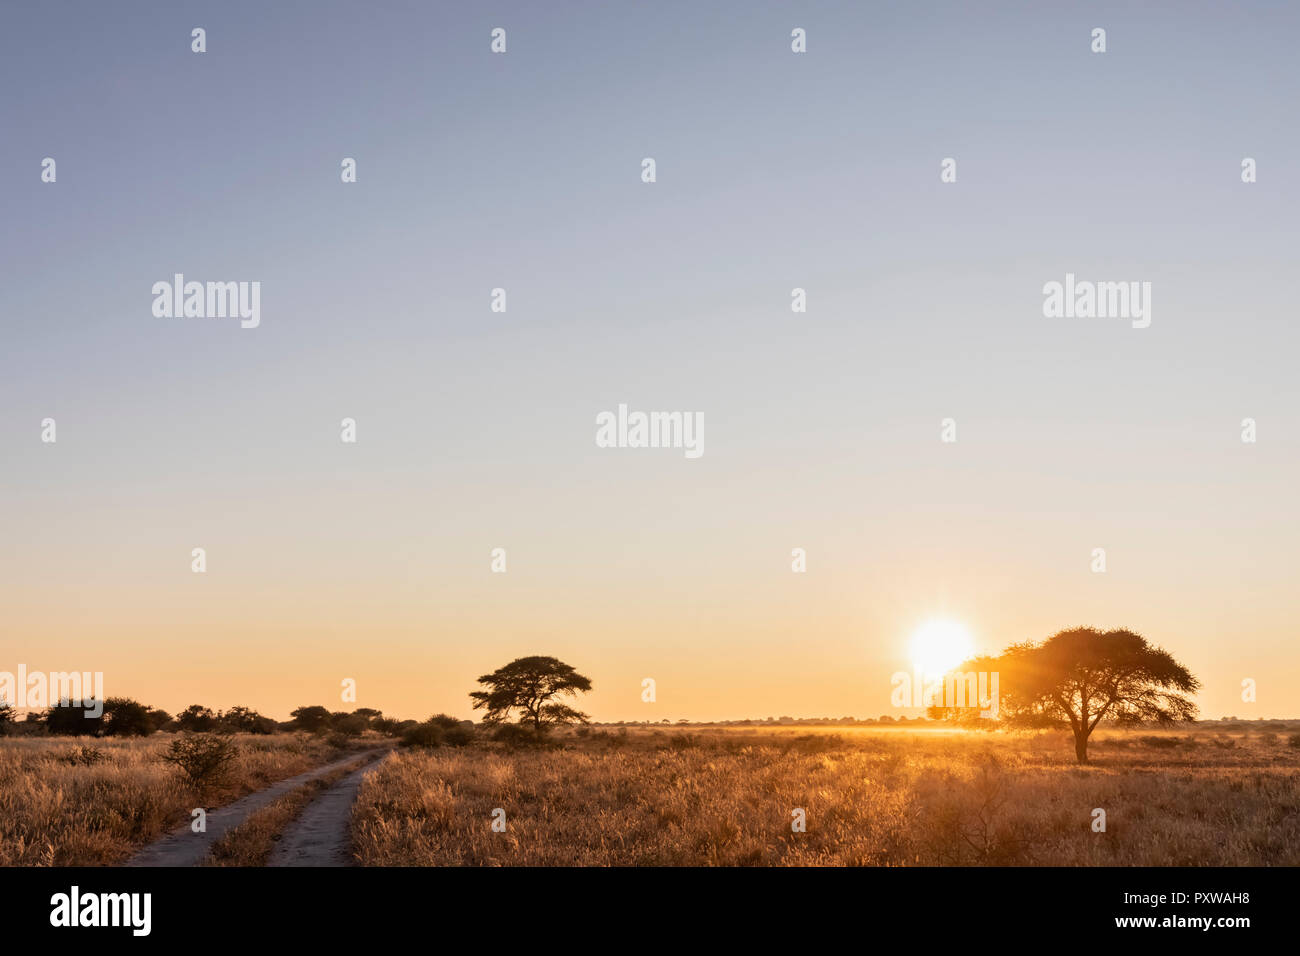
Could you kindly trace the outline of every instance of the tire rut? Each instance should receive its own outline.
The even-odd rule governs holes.
[[[206,832],[193,833],[188,823],[143,848],[122,865],[129,867],[193,867],[205,860],[213,844],[250,815],[282,796],[318,777],[354,763],[367,755],[353,753],[340,759],[275,783],[227,805],[206,812]]]
[[[350,830],[351,810],[364,777],[379,765],[372,762],[350,774],[316,796],[285,830],[266,864],[272,867],[342,867],[355,865]]]

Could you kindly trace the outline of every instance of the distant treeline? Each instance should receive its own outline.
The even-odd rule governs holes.
[[[270,734],[280,732],[336,733],[352,737],[371,731],[387,736],[399,737],[419,725],[418,721],[393,719],[372,708],[359,708],[350,712],[332,711],[322,706],[304,706],[292,711],[289,721],[277,721],[246,707],[237,706],[221,712],[195,703],[174,716],[164,710],[147,706],[130,698],[110,697],[100,703],[92,699],[81,701],[61,700],[58,705],[27,713],[22,721],[16,721],[13,707],[0,700],[0,733],[108,737],[143,737],[159,732],[226,733]]]
[[[907,726],[926,725],[935,726],[946,725],[945,721],[924,716],[912,717],[882,715],[878,718],[830,717],[812,718],[770,717],[759,719],[724,720],[712,721],[671,720],[666,718],[656,721],[593,722],[592,726],[611,727],[651,727],[674,726],[715,727],[826,726],[867,726],[886,725]],[[1211,727],[1220,730],[1249,730],[1276,731],[1287,730],[1300,723],[1300,718],[1285,720],[1259,718],[1246,720],[1235,717],[1225,717],[1218,720],[1200,720],[1190,722],[1192,726]]]
[[[195,703],[174,716],[162,709],[150,707],[127,697],[109,697],[99,707],[93,699],[82,701],[61,700],[58,705],[39,711],[29,711],[20,722],[12,706],[0,699],[0,734],[139,737],[161,732],[273,734],[284,732],[302,732],[356,737],[368,732],[422,743],[426,737],[451,736],[472,732],[474,723],[440,715],[423,722],[390,718],[373,708],[359,708],[349,712],[332,710],[320,705],[304,706],[293,710],[288,721],[277,721],[241,705],[221,712]],[[699,727],[844,726],[938,726],[945,722],[922,716],[914,717],[881,715],[877,718],[794,718],[790,717],[713,721],[680,720],[597,722],[593,726],[618,727],[694,726]],[[1283,731],[1293,728],[1300,720],[1226,718],[1196,721],[1193,725],[1225,730]],[[460,732],[450,731],[459,724]]]

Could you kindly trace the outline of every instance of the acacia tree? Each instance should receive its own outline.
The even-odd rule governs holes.
[[[986,664],[999,670],[1000,691],[999,711],[1012,723],[1031,726],[1068,726],[1073,733],[1077,763],[1088,763],[1087,746],[1091,733],[1103,719],[1125,724],[1152,722],[1164,725],[1196,719],[1197,707],[1187,696],[1200,688],[1200,682],[1168,653],[1128,629],[1104,631],[1081,627],[1061,631],[1039,644],[1028,642],[1012,646]]]
[[[519,658],[491,673],[478,678],[478,682],[489,689],[470,693],[474,709],[486,709],[484,720],[489,723],[504,723],[510,721],[512,711],[519,710],[518,723],[526,725],[531,723],[535,733],[540,736],[549,725],[576,722],[588,723],[588,715],[553,699],[560,696],[571,696],[591,690],[592,682],[569,665],[553,657],[545,656],[530,656]]]

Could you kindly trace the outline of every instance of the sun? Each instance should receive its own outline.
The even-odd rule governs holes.
[[[945,674],[974,655],[974,642],[967,628],[959,622],[949,619],[929,620],[920,626],[911,638],[910,651],[913,666],[925,676]]]

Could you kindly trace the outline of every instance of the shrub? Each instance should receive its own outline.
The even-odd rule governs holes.
[[[401,739],[401,746],[412,746],[435,747],[442,746],[463,747],[471,743],[475,736],[472,723],[468,721],[461,721],[444,713],[432,717],[423,723],[412,726],[403,731]]]
[[[428,723],[441,729],[442,733],[442,743],[448,746],[459,747],[466,746],[473,741],[475,735],[473,722],[469,721],[462,721],[447,714],[437,714],[430,718]]]
[[[446,745],[454,747],[464,747],[473,742],[475,735],[473,727],[469,722],[464,722],[452,727],[444,728],[443,733],[443,741]]]
[[[1288,745],[1293,748],[1300,748],[1300,734],[1293,734],[1288,737]]]
[[[530,729],[518,724],[504,723],[496,727],[492,735],[493,739],[512,749],[520,747],[535,746],[541,744],[541,738]]]
[[[217,715],[215,729],[221,729],[230,732],[240,732],[264,735],[274,733],[276,729],[276,722],[247,707],[237,706]]]
[[[148,707],[132,699],[117,697],[110,697],[105,701],[103,730],[106,736],[147,736],[155,731],[155,727]]]
[[[200,733],[208,732],[215,729],[217,717],[211,709],[195,704],[188,707],[176,716],[176,723],[180,731]]]
[[[369,728],[369,722],[364,716],[357,714],[336,714],[331,717],[330,727],[334,732],[350,737],[358,737]]]
[[[225,778],[238,755],[238,749],[229,739],[222,736],[202,734],[184,736],[172,742],[169,751],[161,758],[178,768],[187,784],[193,789],[200,790],[217,784]]]
[[[323,706],[315,705],[300,707],[291,712],[292,723],[294,730],[301,730],[311,733],[322,733],[329,729],[332,718],[331,713]]]
[[[106,759],[105,754],[99,748],[83,745],[65,754],[61,758],[64,762],[74,765],[92,766]]]
[[[443,741],[443,729],[435,724],[427,722],[407,729],[402,735],[400,745],[404,747],[439,747]]]
[[[92,697],[79,702],[66,699],[60,699],[59,704],[47,709],[45,719],[46,728],[50,734],[76,736],[83,735],[100,736],[103,722],[102,706],[97,708],[95,701]],[[100,710],[98,717],[86,712],[89,710]]]

